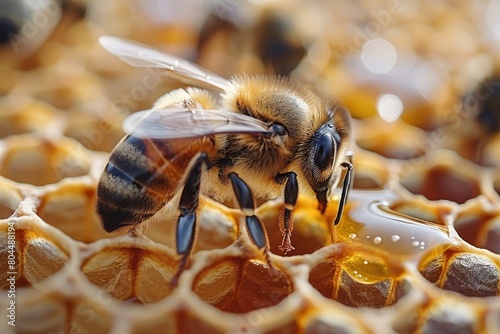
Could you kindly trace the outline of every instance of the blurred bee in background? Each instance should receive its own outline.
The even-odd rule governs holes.
[[[198,52],[197,62],[218,66],[220,71],[228,72],[243,65],[245,71],[253,71],[252,67],[265,73],[289,76],[305,57],[307,52],[307,41],[302,39],[289,15],[281,10],[274,10],[268,9],[263,11],[258,20],[249,27],[242,27],[232,20],[224,20],[214,12],[207,18],[200,32],[197,48]],[[251,65],[247,63],[249,56],[254,57]],[[225,53],[221,58],[221,52]],[[256,64],[257,59],[260,64]],[[247,57],[247,61],[243,58]]]
[[[325,212],[330,191],[337,185],[342,169],[346,170],[338,212],[334,224],[339,222],[349,190],[353,169],[348,156],[351,140],[351,119],[347,110],[333,101],[324,101],[302,86],[283,78],[272,76],[239,76],[226,80],[196,65],[133,42],[113,37],[101,37],[99,41],[105,49],[133,66],[157,68],[180,81],[220,92],[220,101],[215,101],[209,91],[197,88],[177,89],[160,98],[151,109],[130,115],[122,125],[128,134],[114,149],[99,182],[97,192],[97,212],[104,228],[108,232],[142,223],[167,205],[178,212],[176,235],[177,253],[182,257],[181,270],[185,265],[196,238],[196,217],[200,196],[206,196],[223,203],[235,198],[245,217],[246,227],[252,242],[267,253],[269,242],[265,229],[254,213],[255,198],[264,199],[282,198],[284,202],[279,221],[283,239],[280,249],[286,253],[294,249],[291,242],[293,226],[293,212],[299,192],[317,196],[319,211]]]

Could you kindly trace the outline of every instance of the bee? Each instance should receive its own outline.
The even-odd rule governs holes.
[[[105,35],[98,40],[106,50],[133,66],[155,68],[187,84],[195,84],[197,88],[177,89],[161,97],[150,110],[141,111],[128,116],[123,123],[124,130],[128,133],[114,149],[98,183],[97,194],[97,212],[104,229],[108,232],[141,224],[167,205],[178,213],[176,231],[176,250],[184,263],[190,254],[197,235],[196,222],[200,196],[210,198],[223,203],[235,198],[242,211],[251,240],[258,248],[267,252],[269,243],[265,228],[255,213],[255,197],[263,200],[281,198],[284,203],[280,214],[279,223],[283,238],[280,248],[285,254],[292,250],[293,211],[299,192],[317,197],[319,210],[324,214],[330,193],[340,179],[342,169],[346,170],[337,215],[333,224],[338,224],[347,198],[353,173],[353,167],[349,158],[351,139],[351,117],[346,109],[334,101],[321,99],[305,87],[286,78],[273,76],[235,76],[228,81],[192,63],[137,43]],[[207,89],[220,92],[218,101]]]

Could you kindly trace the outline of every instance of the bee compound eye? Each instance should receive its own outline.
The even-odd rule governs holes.
[[[286,128],[283,124],[279,123],[274,123],[272,126],[273,133],[277,135],[282,136],[286,135],[288,132]]]
[[[334,161],[336,148],[335,141],[330,133],[325,133],[320,136],[317,142],[316,148],[316,152],[314,157],[314,161],[315,165],[320,169],[318,170],[324,170],[332,166]]]

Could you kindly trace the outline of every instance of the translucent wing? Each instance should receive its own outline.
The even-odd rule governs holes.
[[[186,109],[182,110],[147,110],[135,113],[127,117],[123,123],[123,129],[128,133],[140,138],[161,139],[169,139],[192,138],[208,135],[223,133],[246,133],[260,135],[265,135],[269,133],[269,127],[263,121],[241,114],[219,110],[193,110]]]
[[[184,83],[225,91],[229,84],[229,81],[201,67],[183,59],[162,52],[145,45],[128,40],[109,36],[101,36],[98,41],[104,49],[131,65],[136,67],[159,68],[165,74],[173,77]]]

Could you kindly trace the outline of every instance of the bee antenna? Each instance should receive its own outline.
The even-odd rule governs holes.
[[[336,218],[335,217],[334,225],[337,225],[340,221],[350,188],[352,177],[353,166],[351,162],[344,162],[340,165],[344,168],[346,168],[346,176],[345,174],[342,190],[339,206]]]

